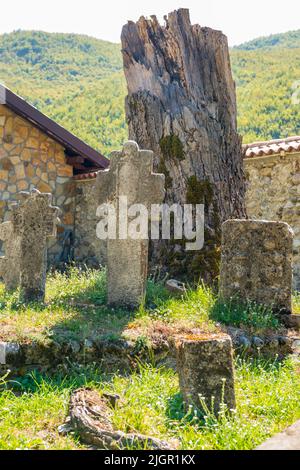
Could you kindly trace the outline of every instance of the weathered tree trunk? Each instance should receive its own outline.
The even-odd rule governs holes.
[[[211,280],[218,274],[221,223],[228,218],[245,217],[244,194],[245,190],[242,164],[241,139],[237,133],[235,84],[232,78],[227,39],[221,32],[191,24],[188,10],[180,9],[169,14],[164,27],[160,25],[154,15],[150,19],[140,18],[137,23],[129,22],[122,29],[122,48],[124,67],[128,90],[126,101],[126,114],[129,127],[129,138],[137,141],[141,148],[153,150],[155,155],[155,171],[162,172],[166,175],[167,202],[205,203],[205,245],[203,250],[196,252],[184,252],[182,243],[156,244],[152,253],[156,262],[160,259],[172,274],[181,274]]]

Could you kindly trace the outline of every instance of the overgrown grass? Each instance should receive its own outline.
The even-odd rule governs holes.
[[[246,301],[242,302],[237,299],[232,299],[226,302],[220,300],[215,302],[210,314],[211,318],[226,325],[238,326],[243,326],[253,330],[274,329],[278,329],[280,326],[280,321],[274,314],[271,308],[256,304],[250,301]]]
[[[47,279],[46,304],[36,303],[25,305],[18,301],[18,292],[6,293],[3,285],[0,285],[0,339],[14,341],[29,341],[33,340],[46,341],[51,338],[69,337],[73,339],[84,339],[90,336],[95,336],[111,334],[120,335],[128,325],[132,328],[152,328],[157,322],[181,328],[200,328],[211,331],[215,329],[217,323],[239,327],[243,327],[256,331],[267,329],[278,329],[280,325],[277,318],[272,314],[271,309],[260,307],[252,303],[245,303],[234,301],[223,303],[219,301],[213,290],[201,284],[195,289],[190,289],[183,295],[177,298],[169,294],[161,283],[148,280],[146,303],[139,310],[132,312],[121,309],[111,309],[106,306],[106,277],[105,270],[80,269],[75,267],[70,267],[67,272],[63,273],[56,272],[49,274]],[[294,309],[300,311],[300,298],[298,293],[294,298]]]
[[[83,339],[91,335],[109,332],[116,333],[123,329],[131,315],[122,309],[108,309],[105,304],[106,296],[106,281],[105,270],[82,270],[78,268],[72,267],[65,273],[55,272],[48,275],[46,289],[46,303],[32,303],[28,305],[19,302],[19,292],[6,293],[3,285],[0,285],[0,321],[1,325],[0,338],[20,341],[33,340],[44,341],[49,338],[54,337],[67,336],[74,339]]]
[[[298,367],[289,359],[284,362],[256,360],[236,359],[236,380],[237,410],[231,417],[224,413],[217,418],[210,413],[201,416],[192,410],[187,414],[184,413],[182,400],[179,390],[177,376],[173,370],[145,365],[140,365],[140,370],[127,377],[119,375],[105,376],[95,366],[83,367],[76,366],[65,378],[60,373],[53,377],[36,375],[23,377],[18,383],[5,385],[13,386],[13,390],[5,389],[0,393],[0,449],[75,449],[81,447],[75,435],[63,437],[58,434],[57,428],[64,420],[71,390],[83,385],[91,386],[99,390],[117,393],[121,396],[121,401],[114,413],[113,419],[115,427],[126,432],[135,431],[170,440],[176,438],[180,443],[180,449],[252,449],[267,438],[300,418],[300,384]]]

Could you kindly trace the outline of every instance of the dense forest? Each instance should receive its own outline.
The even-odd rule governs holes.
[[[124,112],[124,100],[126,89],[119,45],[85,36],[72,34],[53,34],[36,31],[18,31],[0,36],[0,81],[95,148],[107,154],[112,150],[120,147],[127,134]],[[238,103],[238,118],[239,130],[246,142],[284,137],[300,133],[300,105],[292,96],[300,98],[300,30],[257,39],[231,49],[232,68],[237,87]]]

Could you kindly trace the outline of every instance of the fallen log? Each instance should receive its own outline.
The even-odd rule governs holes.
[[[165,441],[145,435],[137,433],[126,433],[114,429],[112,422],[113,409],[116,405],[119,396],[107,394],[101,394],[96,391],[89,388],[82,388],[73,392],[70,398],[69,415],[64,425],[60,427],[59,432],[64,433],[74,431],[78,434],[82,442],[100,449],[111,450],[137,449],[158,450],[171,450],[173,447]]]

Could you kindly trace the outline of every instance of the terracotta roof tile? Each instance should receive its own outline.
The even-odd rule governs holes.
[[[284,139],[273,140],[262,142],[256,142],[249,144],[243,145],[243,158],[253,158],[261,156],[266,156],[270,155],[279,154],[282,152],[291,153],[300,151],[300,136],[295,136]]]

